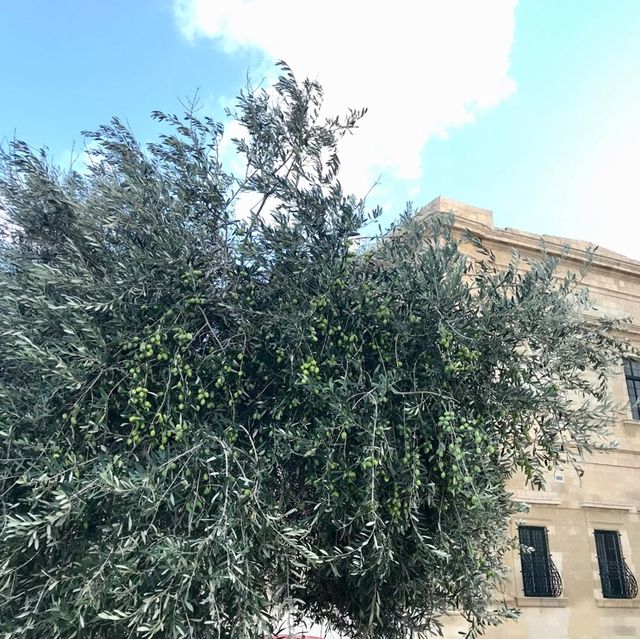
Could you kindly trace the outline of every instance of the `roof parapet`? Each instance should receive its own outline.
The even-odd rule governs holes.
[[[493,228],[493,211],[488,209],[477,207],[452,199],[441,196],[439,196],[418,211],[416,217],[424,218],[439,213],[451,213],[461,221],[471,221],[488,227]]]
[[[439,196],[416,212],[416,218],[423,220],[433,215],[449,213],[454,215],[454,227],[459,230],[467,228],[484,240],[527,253],[535,254],[540,252],[543,242],[548,253],[582,264],[589,258],[593,267],[602,268],[627,274],[637,280],[640,276],[640,260],[636,260],[586,241],[549,235],[542,235],[511,228],[495,228],[493,221],[493,211],[470,205],[447,197]],[[588,254],[595,249],[595,253],[590,256]]]

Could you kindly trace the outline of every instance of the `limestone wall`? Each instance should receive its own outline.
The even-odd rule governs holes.
[[[487,639],[605,639],[620,637],[640,637],[640,599],[605,599],[602,595],[593,530],[597,529],[620,530],[624,559],[636,578],[640,579],[640,421],[633,420],[629,407],[623,367],[610,382],[611,393],[620,408],[616,413],[614,435],[620,445],[616,451],[591,455],[586,462],[584,477],[580,480],[571,469],[549,475],[547,492],[526,490],[522,481],[515,477],[512,487],[515,495],[531,505],[529,513],[521,518],[527,525],[546,526],[552,558],[562,577],[563,592],[561,597],[524,597],[519,552],[511,552],[508,559],[511,579],[505,584],[504,595],[508,603],[521,609],[521,620],[487,631]],[[596,313],[616,317],[630,316],[639,319],[630,325],[627,337],[640,347],[640,263],[605,249],[598,249],[584,281],[597,303]],[[541,237],[521,231],[494,228],[492,212],[444,198],[437,198],[418,214],[424,217],[439,212],[454,213],[457,231],[466,227],[482,237],[486,245],[494,251],[499,265],[507,265],[515,248],[523,256],[533,256],[539,252]],[[566,244],[569,248],[566,264],[577,272],[584,266],[587,242],[544,236],[547,251],[559,253]],[[446,624],[446,637],[459,637],[458,631],[465,628],[461,618],[453,615]],[[512,533],[517,534],[516,523],[512,521]]]

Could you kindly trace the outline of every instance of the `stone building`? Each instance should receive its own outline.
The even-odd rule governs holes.
[[[633,403],[640,395],[640,364],[628,359],[610,382],[611,393],[618,406],[613,434],[619,445],[615,451],[593,454],[586,460],[584,476],[580,480],[572,469],[558,470],[548,477],[547,489],[542,492],[525,489],[523,480],[514,479],[511,487],[514,497],[531,505],[529,512],[511,525],[513,535],[535,551],[529,555],[514,549],[508,556],[509,579],[505,582],[503,596],[508,604],[521,609],[520,619],[486,631],[488,639],[606,639],[617,637],[640,637],[640,601],[636,580],[640,575],[640,416]],[[598,311],[610,317],[637,317],[628,327],[628,339],[640,347],[640,263],[605,249],[598,249],[585,280]],[[533,256],[540,251],[541,236],[513,229],[498,229],[493,225],[492,212],[444,198],[437,198],[418,214],[424,216],[439,212],[451,212],[455,216],[454,229],[468,228],[483,239],[485,245],[495,253],[499,266],[507,266],[514,248],[523,256]],[[548,252],[559,254],[565,245],[569,247],[566,263],[569,269],[577,271],[584,267],[587,242],[543,235]],[[446,637],[459,637],[457,631],[465,629],[463,620],[454,614],[446,622]]]

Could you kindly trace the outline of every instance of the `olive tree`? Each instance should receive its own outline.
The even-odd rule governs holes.
[[[235,115],[247,135],[234,143],[247,168],[241,176],[226,172],[219,157],[223,126],[190,110],[183,117],[154,113],[167,132],[144,147],[118,119],[90,134],[91,161],[85,172],[61,172],[24,143],[13,142],[3,150],[0,196],[6,219],[0,252],[0,632],[4,637],[99,638],[145,637],[246,639],[269,635],[283,612],[323,622],[354,637],[394,639],[438,629],[442,613],[457,607],[471,623],[471,635],[515,613],[493,602],[509,540],[508,517],[516,510],[505,484],[519,470],[535,485],[542,485],[545,470],[559,463],[578,464],[582,455],[605,441],[608,418],[606,374],[622,353],[613,322],[585,320],[588,299],[576,275],[561,275],[558,259],[543,255],[538,260],[501,269],[476,239],[477,260],[466,257],[446,218],[421,223],[407,212],[395,230],[356,249],[351,242],[370,218],[363,201],[344,193],[339,180],[339,138],[355,129],[363,111],[325,120],[320,85],[308,80],[299,83],[285,66],[273,90],[241,93]],[[248,214],[237,215],[237,201],[256,203]]]

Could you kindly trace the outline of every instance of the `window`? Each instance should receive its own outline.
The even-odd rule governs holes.
[[[638,591],[636,580],[626,564],[622,552],[620,541],[620,535],[619,531],[603,530],[594,531],[603,598],[635,598]]]
[[[562,592],[562,581],[549,553],[546,527],[536,526],[519,526],[519,539],[521,546],[520,553],[525,596],[552,597],[558,597]]]
[[[632,417],[636,420],[640,420],[640,406],[638,403],[640,399],[640,361],[629,359],[624,359],[624,369],[628,393],[631,406]]]

